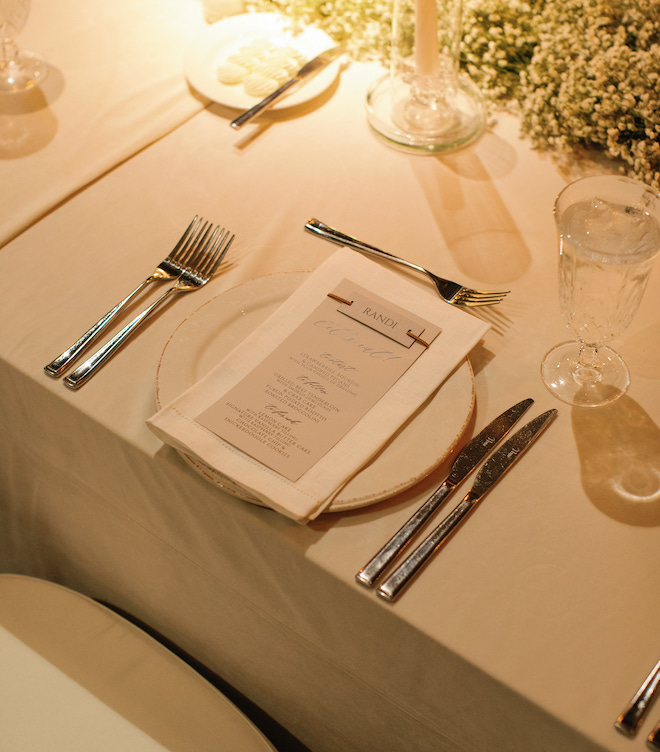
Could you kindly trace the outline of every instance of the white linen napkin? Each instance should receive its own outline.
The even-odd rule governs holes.
[[[334,254],[265,322],[238,346],[202,380],[150,418],[147,423],[151,430],[165,442],[178,450],[194,456],[236,482],[270,507],[300,523],[313,519],[325,509],[347,481],[372,457],[435,390],[481,338],[488,328],[486,323],[440,300],[436,294],[407,282],[394,272],[347,249],[341,249]],[[295,482],[288,480],[229,444],[198,423],[195,418],[245,377],[296,328],[298,324],[315,310],[321,299],[345,278],[440,327],[443,332],[362,419],[314,465]]]

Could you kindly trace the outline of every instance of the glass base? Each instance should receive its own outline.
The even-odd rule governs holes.
[[[368,121],[372,128],[392,146],[408,151],[431,154],[451,151],[467,145],[481,134],[485,121],[480,92],[467,77],[460,76],[457,80],[447,107],[435,109],[413,100],[407,93],[407,88],[402,83],[399,88],[406,91],[401,94],[392,82],[391,75],[387,74],[372,85],[368,91],[366,104]]]
[[[582,407],[598,407],[611,403],[623,395],[629,386],[630,380],[628,368],[619,355],[608,347],[598,347],[598,362],[591,366],[579,366],[580,343],[573,341],[554,347],[545,357],[541,367],[542,378],[545,385],[557,398],[570,405]]]
[[[20,50],[13,60],[0,60],[0,94],[9,94],[25,92],[40,84],[44,79],[48,71],[48,65],[41,56],[34,52],[27,50]]]

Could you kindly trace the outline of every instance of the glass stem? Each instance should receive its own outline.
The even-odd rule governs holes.
[[[598,350],[597,346],[581,343],[577,362],[575,366],[575,375],[578,382],[584,384],[594,384],[601,380],[601,370]]]
[[[16,45],[13,39],[9,39],[9,37],[6,37],[0,41],[0,60],[5,60],[9,62],[16,59],[16,54],[17,50]]]
[[[9,38],[3,38],[0,42],[0,60],[10,62],[16,60],[18,49],[13,39]]]
[[[579,356],[579,364],[583,367],[596,367],[598,363],[598,348],[595,346],[589,345],[582,343],[580,347]]]

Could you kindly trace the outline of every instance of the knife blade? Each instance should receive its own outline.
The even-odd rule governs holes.
[[[509,408],[492,421],[465,445],[452,464],[449,474],[445,480],[410,518],[356,575],[356,581],[367,587],[372,587],[391,562],[432,515],[457,487],[472,471],[483,458],[488,455],[495,446],[533,403],[533,399],[528,398]]]
[[[289,91],[293,87],[317,74],[340,56],[344,51],[342,47],[336,46],[321,53],[301,67],[295,75],[276,90],[230,123],[231,127],[237,130],[263,111],[270,107]]]
[[[439,550],[457,528],[475,508],[493,486],[513,465],[541,434],[555,418],[559,411],[551,409],[533,419],[518,431],[497,450],[483,466],[479,472],[472,488],[455,508],[432,532],[392,573],[380,586],[376,591],[378,595],[389,601],[393,601],[402,589],[429,558]]]

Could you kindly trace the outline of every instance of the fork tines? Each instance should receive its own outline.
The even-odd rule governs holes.
[[[455,295],[451,301],[454,305],[474,306],[493,305],[499,303],[505,298],[509,291],[480,291],[467,288],[463,288]]]

